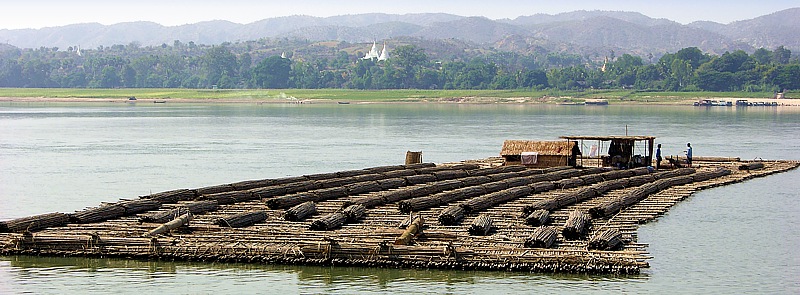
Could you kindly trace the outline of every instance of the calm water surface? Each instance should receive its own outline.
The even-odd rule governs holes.
[[[709,108],[648,106],[429,105],[425,104],[391,105],[158,104],[0,103],[0,220],[51,212],[69,212],[103,203],[171,189],[200,187],[251,179],[283,177],[403,163],[406,150],[422,151],[425,162],[444,162],[497,156],[504,139],[556,140],[561,135],[625,135],[655,135],[665,154],[681,154],[687,142],[692,142],[695,155],[738,156],[744,159],[800,159],[800,110],[783,108]],[[666,216],[639,229],[639,242],[650,243],[651,267],[639,276],[580,276],[515,273],[279,266],[238,264],[205,264],[74,258],[0,257],[0,294],[112,293],[127,294],[164,292],[174,294],[309,293],[411,293],[496,294],[546,292],[551,293],[737,293],[800,294],[800,212],[800,170],[790,172],[701,192],[674,207]]]

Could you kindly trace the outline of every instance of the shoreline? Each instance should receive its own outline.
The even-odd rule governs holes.
[[[219,98],[204,99],[200,98],[140,98],[132,101],[126,98],[100,97],[96,98],[78,97],[0,97],[0,102],[52,103],[177,103],[181,104],[188,103],[252,104],[335,104],[339,103],[352,104],[394,104],[417,103],[452,104],[499,104],[564,105],[584,105],[584,102],[576,102],[570,97],[559,97],[537,98],[526,97],[512,98],[482,97],[451,97],[429,98],[408,98],[401,100],[374,101],[370,100],[346,99],[337,100],[313,98],[305,99]],[[681,105],[690,106],[701,97],[695,99],[677,99],[673,101],[665,101],[661,100],[649,101],[615,99],[601,99],[608,101],[610,105],[670,105],[674,106]],[[748,98],[719,98],[713,100],[734,102],[741,99],[753,102],[777,103],[777,107],[800,107],[800,99]],[[599,99],[586,99],[594,101]]]

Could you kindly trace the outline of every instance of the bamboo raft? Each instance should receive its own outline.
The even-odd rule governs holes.
[[[114,257],[149,259],[385,267],[500,270],[546,272],[631,274],[649,266],[646,245],[637,242],[637,225],[653,220],[696,191],[795,169],[800,163],[793,161],[743,162],[735,158],[709,161],[695,160],[694,168],[651,172],[646,169],[616,170],[562,167],[543,169],[527,169],[521,166],[498,166],[497,159],[436,165],[429,163],[379,167],[275,179],[254,180],[194,189],[179,189],[101,205],[73,213],[49,213],[0,222],[0,255],[32,255]]]

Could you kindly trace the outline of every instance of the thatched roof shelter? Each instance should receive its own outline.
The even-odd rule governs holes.
[[[500,155],[503,156],[520,155],[524,152],[536,152],[542,155],[551,155],[570,156],[572,153],[572,149],[576,143],[568,141],[541,141],[519,140],[505,140]]]

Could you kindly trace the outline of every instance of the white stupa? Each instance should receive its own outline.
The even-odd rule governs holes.
[[[383,61],[389,59],[389,54],[386,47],[386,43],[384,41],[384,45],[382,51],[379,53],[377,49],[377,45],[374,41],[373,44],[369,52],[368,51],[362,59],[376,59],[379,61]]]
[[[380,55],[378,58],[379,61],[383,61],[389,59],[389,55],[386,47],[386,43],[384,41],[384,45]]]

